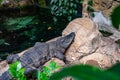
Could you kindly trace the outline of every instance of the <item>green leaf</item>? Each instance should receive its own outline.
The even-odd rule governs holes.
[[[43,72],[42,72],[38,70],[37,73],[37,80],[48,80],[49,76],[51,75],[52,71],[58,68],[60,68],[60,66],[56,65],[56,63],[52,61],[51,61],[48,66],[44,66],[43,68]]]
[[[19,70],[19,74],[20,73],[23,75],[25,71],[25,68],[23,68]]]
[[[108,71],[114,72],[115,73],[119,75],[120,77],[120,63],[119,63],[117,64],[116,64],[107,70]]]
[[[17,61],[15,62],[14,63],[9,65],[9,69],[14,69],[16,71],[17,70],[17,66],[20,62]]]
[[[27,16],[25,17],[20,17],[15,19],[11,18],[7,20],[6,21],[4,24],[6,29],[9,31],[12,30],[17,30],[25,27],[30,24],[34,24],[32,22],[35,17],[36,16]]]
[[[72,9],[70,9],[69,12],[71,15],[73,13]]]
[[[51,74],[51,71],[48,67],[44,66],[43,69],[44,70],[43,73],[44,73],[48,76],[52,75]]]
[[[57,22],[57,18],[55,17],[53,17],[54,22],[56,23]]]
[[[67,18],[70,22],[72,20],[72,16],[68,16]]]
[[[11,68],[10,70],[9,68],[9,71],[12,76],[13,77],[17,77],[17,74],[15,70]]]
[[[25,70],[25,68],[22,68],[18,71],[19,75],[17,77],[21,78],[19,79],[22,80],[26,80],[27,79],[24,74]]]
[[[21,67],[21,63],[18,61],[14,62],[14,63],[9,65],[9,71],[13,78],[20,80],[27,80],[27,79],[24,74],[25,70],[26,69]]]
[[[17,61],[15,62],[14,63],[9,65],[9,70],[10,74],[14,77],[17,77],[17,73],[18,75],[17,70],[17,66],[20,62]]]
[[[37,80],[48,80],[48,78],[46,74],[40,71],[37,71]]]
[[[4,44],[5,43],[5,39],[0,39],[0,45]]]
[[[111,15],[111,18],[113,26],[117,29],[119,28],[120,24],[120,5],[116,7],[113,11]]]
[[[84,0],[81,0],[80,3],[83,4]]]
[[[88,0],[88,5],[92,6],[93,5],[93,1],[92,0]]]
[[[61,6],[62,5],[62,1],[60,0],[59,1],[59,6]]]
[[[94,12],[94,9],[90,6],[88,6],[87,9],[88,12]]]
[[[63,3],[65,6],[66,4],[68,1],[69,0],[64,0]]]
[[[50,75],[50,80],[60,80],[65,77],[71,76],[72,77],[76,80],[120,80],[120,77],[117,75],[113,73],[101,70],[101,69],[87,65],[73,65],[75,66],[71,66],[64,68],[60,71],[55,73],[51,76]]]
[[[2,1],[4,0],[0,0],[0,4]]]
[[[76,10],[78,4],[79,5],[80,4],[80,0],[51,0],[51,5],[50,3],[51,7],[51,12],[53,15],[53,19],[55,24],[58,20],[57,20],[58,18],[59,19],[60,16],[64,16],[67,20],[67,21],[71,21],[74,17],[75,19],[74,15],[77,15],[75,14],[79,15],[80,13],[77,14],[77,9]],[[53,7],[56,6],[56,8]],[[56,17],[57,18],[56,20],[55,18]],[[66,18],[66,16],[67,16],[67,17]]]
[[[17,71],[21,70],[22,66],[20,62],[17,64]]]
[[[49,67],[51,71],[56,69],[56,63],[53,61],[51,61],[49,65]]]
[[[49,76],[51,75],[52,71],[58,68],[60,68],[60,66],[56,65],[56,63],[52,61],[51,61],[48,66],[44,66],[43,68],[43,72],[39,71],[37,71],[37,80],[48,80]]]
[[[37,73],[37,80],[48,80],[48,76],[44,73],[38,70]]]
[[[32,17],[26,16],[28,17],[23,17],[23,18],[19,23],[19,25],[25,25],[32,21],[35,17],[33,15]]]
[[[48,80],[48,78],[46,74],[42,73],[41,74],[41,80]]]
[[[57,3],[57,0],[51,0],[50,2],[51,6],[53,3]]]
[[[70,3],[70,4],[71,9],[74,5],[73,3]]]
[[[76,8],[77,8],[77,4],[74,4],[73,7]],[[77,11],[77,10],[76,9],[76,11]]]
[[[37,73],[37,80],[42,80],[40,79],[41,73],[41,71],[38,70]]]

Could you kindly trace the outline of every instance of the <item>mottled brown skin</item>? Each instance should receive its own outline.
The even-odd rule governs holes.
[[[71,32],[73,33],[71,33],[68,35],[64,37],[62,37],[58,39],[55,41],[47,43],[43,43],[37,42],[32,49],[31,49],[27,51],[20,57],[16,54],[15,55],[11,55],[7,57],[7,62],[9,63],[13,63],[15,61],[19,60],[21,62],[22,66],[26,68],[26,69],[25,73],[26,75],[32,73],[38,69],[42,70],[41,69],[43,64],[48,61],[52,58],[55,57],[60,59],[64,61],[66,61],[64,54],[67,48],[69,47],[73,40],[75,36],[75,33]]]

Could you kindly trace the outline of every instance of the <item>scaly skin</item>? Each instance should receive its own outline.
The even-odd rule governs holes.
[[[41,69],[42,65],[46,62],[50,60],[51,58],[55,57],[60,59],[64,61],[66,61],[64,54],[67,48],[69,47],[73,40],[75,36],[75,33],[71,32],[73,33],[71,33],[68,35],[64,37],[62,37],[58,39],[55,41],[47,43],[43,43],[37,42],[32,49],[31,49],[26,52],[20,57],[16,54],[15,55],[11,55],[7,57],[7,62],[10,63],[11,63],[18,60],[19,61],[21,62],[22,66],[26,68],[25,74],[28,75],[26,74],[32,73],[38,69]]]

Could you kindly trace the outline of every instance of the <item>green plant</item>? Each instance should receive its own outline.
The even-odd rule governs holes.
[[[22,68],[21,63],[17,61],[15,62],[14,63],[9,65],[9,72],[12,76],[12,80],[27,80],[27,79],[24,74],[25,70],[25,68]],[[56,63],[52,61],[51,61],[48,66],[43,66],[43,72],[42,72],[38,70],[37,73],[37,80],[49,80],[49,76],[51,76],[52,72],[61,67],[57,65],[56,64]]]
[[[120,25],[120,5],[116,7],[113,11],[111,15],[111,18],[113,26],[118,29]]]
[[[84,2],[84,1],[86,2],[86,1],[88,2],[87,3],[87,5],[86,4],[82,6],[86,6],[87,6],[87,8],[88,13],[89,13],[93,14],[91,13],[95,11],[94,10],[92,6],[93,6],[93,0],[88,0],[89,1],[81,0],[81,2],[79,3],[83,4]],[[85,7],[83,7],[83,8],[84,8]]]
[[[12,80],[27,80],[27,79],[24,74],[25,70],[25,68],[22,68],[21,63],[17,61],[15,62],[14,63],[9,65],[9,71],[12,76]]]
[[[5,40],[4,39],[0,39],[0,45],[4,44],[5,42]]]
[[[0,39],[0,45],[11,45],[4,40],[6,39]]]
[[[80,3],[83,4],[84,0],[81,0]]]
[[[88,5],[92,6],[93,5],[93,1],[92,0],[88,0]]]
[[[51,76],[52,72],[57,69],[61,67],[57,65],[56,64],[56,63],[52,61],[51,61],[47,67],[45,65],[43,68],[43,72],[39,71],[37,71],[37,80],[49,80],[49,76]]]
[[[4,0],[0,0],[0,4],[2,1]]]
[[[61,16],[67,16],[68,21],[71,21],[73,19],[73,15],[77,15],[78,13],[77,9],[78,3],[79,5],[81,0],[51,0],[50,4],[51,6],[51,13],[53,14],[54,18],[53,18],[56,23],[57,19],[56,17]]]
[[[93,1],[92,0],[88,0],[88,5],[87,10],[90,14],[91,12],[91,16],[93,11],[94,13],[94,10],[92,6],[93,6]]]
[[[4,24],[5,29],[9,30],[8,31],[12,30],[16,30],[26,27],[28,27],[26,26],[34,23],[33,20],[35,17],[36,16],[25,16],[27,17],[23,17],[15,18],[16,19],[11,18],[7,20],[6,21]]]
[[[120,69],[119,71],[120,64],[118,64],[114,66],[107,70],[103,70],[96,67],[91,66],[87,65],[77,65],[71,66],[64,68],[60,71],[53,74],[50,78],[50,80],[61,80],[62,78],[69,77],[70,76],[74,78],[74,80],[120,80],[119,73],[120,75]]]
[[[19,34],[21,35],[25,35],[29,37],[31,41],[32,40],[35,40],[36,38],[36,34],[38,31],[39,30],[35,27],[31,29],[32,30],[22,32],[22,33]]]

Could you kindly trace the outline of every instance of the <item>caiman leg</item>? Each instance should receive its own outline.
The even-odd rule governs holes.
[[[55,57],[60,59],[61,60],[62,60],[66,63],[64,64],[68,64],[70,62],[66,59],[65,55],[62,55],[64,54],[58,51],[55,53]]]

